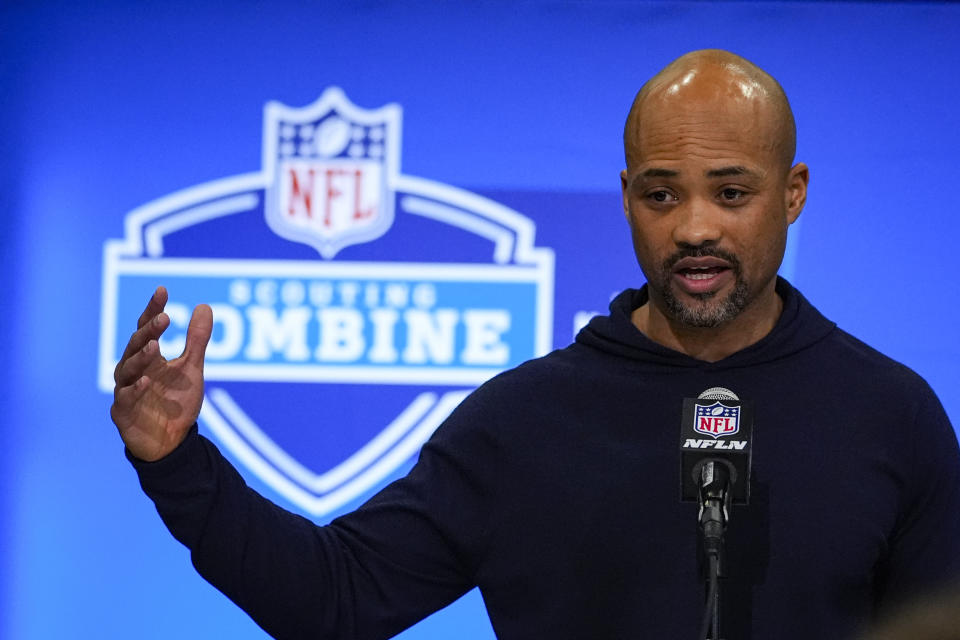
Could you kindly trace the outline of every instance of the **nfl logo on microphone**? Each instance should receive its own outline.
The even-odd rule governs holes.
[[[715,438],[732,435],[739,431],[740,406],[727,406],[718,401],[708,405],[695,403],[694,431]]]
[[[264,110],[261,169],[183,189],[134,209],[124,217],[124,237],[105,242],[99,372],[99,387],[106,393],[113,389],[112,371],[145,303],[158,284],[168,287],[170,325],[159,344],[164,357],[176,357],[183,350],[191,309],[200,302],[211,304],[215,324],[205,360],[205,396],[198,422],[247,477],[306,514],[324,516],[346,509],[399,474],[434,430],[473,388],[500,372],[552,349],[554,251],[536,246],[533,220],[499,203],[457,187],[400,172],[402,110],[396,103],[366,110],[352,103],[339,88],[328,88],[315,103],[298,108],[271,101]]]

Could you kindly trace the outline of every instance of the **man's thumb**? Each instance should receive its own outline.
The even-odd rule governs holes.
[[[213,323],[213,315],[210,306],[206,304],[199,304],[194,310],[188,327],[185,347],[183,357],[188,360],[194,362],[202,368],[205,351],[211,336]]]

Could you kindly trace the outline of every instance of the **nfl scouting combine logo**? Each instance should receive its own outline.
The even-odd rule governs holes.
[[[180,354],[192,306],[207,301],[214,311],[214,328],[205,364],[206,394],[199,421],[246,470],[305,512],[319,516],[339,508],[379,485],[409,459],[469,390],[500,371],[547,352],[552,347],[553,252],[534,246],[534,223],[519,213],[474,193],[400,172],[401,108],[396,104],[369,111],[353,105],[339,89],[330,88],[313,104],[299,109],[272,102],[265,107],[262,170],[191,187],[141,206],[126,215],[123,238],[105,242],[99,370],[99,386],[112,391],[112,370],[143,306],[157,284],[167,285],[171,324],[160,344],[165,356]]]

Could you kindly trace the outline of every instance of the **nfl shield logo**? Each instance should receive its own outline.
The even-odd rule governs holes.
[[[273,179],[266,195],[265,212],[267,223],[274,232],[287,239],[311,245],[326,259],[333,258],[343,247],[379,238],[390,228],[394,218],[393,183],[398,171],[401,110],[398,105],[390,104],[376,110],[364,110],[351,103],[339,88],[329,88],[314,104],[301,108],[293,108],[277,102],[270,102],[265,108],[264,169]]]
[[[715,438],[732,435],[739,431],[740,406],[728,406],[719,401],[709,404],[702,404],[698,401],[695,405],[694,426],[694,431]]]

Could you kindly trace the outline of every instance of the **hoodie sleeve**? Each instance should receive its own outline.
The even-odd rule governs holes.
[[[493,476],[469,462],[489,454],[489,443],[478,430],[471,430],[473,405],[465,401],[425,446],[411,474],[387,487],[358,510],[323,527],[283,509],[248,488],[239,474],[210,441],[193,430],[176,451],[160,461],[148,463],[129,457],[146,492],[174,537],[190,549],[193,564],[199,573],[245,611],[266,631],[277,638],[388,638],[449,603],[470,589],[483,536]]]
[[[907,441],[908,482],[901,494],[900,514],[891,537],[887,555],[879,568],[880,590],[878,597],[882,608],[913,599],[956,582],[960,579],[960,453],[955,432],[941,405],[930,388],[924,383],[924,393],[912,425],[905,425]]]

